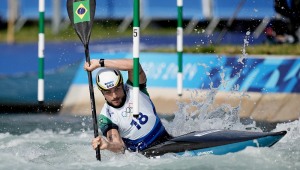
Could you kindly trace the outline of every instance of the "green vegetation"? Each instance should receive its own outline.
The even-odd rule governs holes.
[[[263,55],[261,54],[270,55],[293,55],[297,56],[300,55],[300,44],[294,44],[272,45],[265,44],[263,45],[251,45],[246,47],[246,52],[250,55]],[[109,23],[96,21],[94,24],[92,33],[91,37],[91,41],[102,39],[112,38],[131,37],[132,35],[132,27],[130,27],[123,32],[120,32],[116,27],[121,23],[113,22]],[[207,53],[228,54],[232,54],[241,55],[243,47],[242,45],[236,46],[230,45],[214,46],[216,45],[206,46],[197,45],[197,46],[187,48],[185,47],[183,52],[188,53]],[[33,23],[26,24],[20,31],[15,33],[15,41],[19,43],[36,42],[38,41],[38,33],[39,28],[37,22],[31,22]],[[70,26],[66,29],[62,31],[57,35],[52,35],[50,24],[46,23],[45,28],[45,37],[46,41],[79,41],[78,37],[75,32],[73,28]],[[159,28],[147,27],[147,29],[141,31],[141,35],[169,35],[176,36],[176,28]],[[152,52],[176,52],[176,49],[166,48],[158,48],[145,51]],[[0,42],[6,42],[7,33],[7,29],[0,29]]]
[[[95,21],[93,25],[92,33],[90,39],[91,41],[96,40],[110,38],[114,37],[118,38],[125,37],[132,37],[132,27],[130,27],[123,32],[120,32],[117,28],[119,23],[115,22],[107,23],[103,22]],[[24,26],[20,31],[15,33],[15,41],[20,43],[33,42],[38,42],[38,37],[39,27],[38,22],[30,22]],[[75,32],[71,25],[67,28],[56,35],[53,35],[52,33],[50,24],[46,23],[45,28],[45,41],[64,41],[66,40],[71,41],[76,40],[74,41],[79,41],[78,37]],[[176,36],[176,28],[164,28],[156,29],[151,28],[141,31],[141,35],[149,35],[153,34],[160,35],[172,35]],[[0,42],[6,42],[7,38],[7,29],[2,29],[0,32]]]
[[[263,45],[254,45],[252,46],[250,45],[245,48],[247,54],[252,55],[300,55],[300,44],[291,44],[273,45],[265,44]],[[242,52],[243,46],[224,45],[220,46],[214,46],[210,45],[212,46],[198,46],[186,48],[186,46],[183,50],[184,53],[210,53],[223,54],[242,55]],[[147,52],[176,52],[176,49],[162,48],[157,48],[159,49],[147,50]]]

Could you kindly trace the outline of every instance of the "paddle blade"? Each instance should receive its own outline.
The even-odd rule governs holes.
[[[67,9],[70,20],[75,31],[82,42],[85,46],[89,44],[89,41],[91,33],[93,23],[95,14],[95,8],[96,4],[95,0],[67,0]]]

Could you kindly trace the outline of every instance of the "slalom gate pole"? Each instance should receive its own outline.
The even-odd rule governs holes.
[[[39,0],[39,25],[38,44],[38,53],[39,63],[38,82],[38,101],[41,106],[44,102],[44,52],[45,44],[44,25],[44,18],[45,4],[45,0]]]
[[[139,56],[140,48],[139,50],[140,40],[140,8],[139,4],[140,4],[139,0],[134,0],[133,27],[133,70],[133,115],[134,117],[138,117],[139,115],[139,74]]]
[[[183,0],[177,0],[177,8],[178,12],[177,23],[177,46],[178,62],[178,66],[177,83],[177,91],[179,96],[182,96],[183,87],[183,83],[182,66],[182,61],[183,43],[183,36],[182,19],[182,14]]]

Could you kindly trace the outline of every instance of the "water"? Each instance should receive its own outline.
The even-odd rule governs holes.
[[[109,151],[101,151],[102,162],[96,161],[95,152],[92,148],[91,141],[93,137],[92,118],[87,116],[59,115],[35,114],[28,115],[18,114],[12,114],[8,115],[0,115],[0,169],[100,169],[115,169],[119,168],[126,169],[258,169],[300,169],[299,159],[300,155],[300,124],[299,120],[287,123],[278,124],[272,131],[288,130],[287,135],[271,148],[255,148],[249,147],[242,151],[219,156],[211,155],[196,157],[189,157],[188,155],[176,156],[172,154],[168,154],[160,159],[149,159],[137,153],[126,152],[125,154],[115,154]],[[192,130],[200,130],[218,128],[226,128],[240,130],[245,130],[256,123],[248,125],[243,125],[240,121],[230,125],[219,118],[214,118],[209,121],[203,121],[203,124],[196,124],[199,120],[195,117],[187,117],[187,119],[180,119],[176,114],[174,119],[167,116],[161,119],[168,130],[174,135],[186,133]],[[260,127],[250,128],[250,131],[261,131]],[[179,120],[183,126],[179,126]]]

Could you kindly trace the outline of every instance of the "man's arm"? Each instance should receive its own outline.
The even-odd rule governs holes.
[[[95,150],[99,144],[101,150],[107,149],[113,152],[118,153],[124,153],[126,148],[124,143],[118,132],[118,130],[114,129],[112,129],[107,132],[107,136],[108,142],[101,136],[99,136],[96,138],[94,138],[92,142],[93,148]]]
[[[128,77],[131,82],[133,82],[133,60],[131,59],[105,59],[104,62],[104,66],[108,68],[111,68],[124,71],[128,71]],[[89,66],[90,65],[86,62],[84,66],[84,70],[88,71],[92,71],[100,67],[101,67],[99,63],[99,59],[94,59],[90,60],[91,65]],[[140,64],[139,67],[139,84],[145,84],[147,80],[146,75],[141,66]]]

